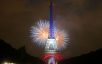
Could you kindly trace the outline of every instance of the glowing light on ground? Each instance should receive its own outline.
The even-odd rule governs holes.
[[[17,63],[8,62],[4,62],[1,64],[15,64]]]

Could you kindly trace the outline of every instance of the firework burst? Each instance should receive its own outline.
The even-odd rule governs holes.
[[[46,21],[43,20],[40,20],[37,24],[36,26],[32,26],[31,29],[31,35],[32,33],[31,37],[32,37],[34,42],[39,45],[45,45],[48,38],[49,30],[49,25],[48,21],[44,20]],[[58,28],[54,27],[54,32],[55,38],[58,48],[58,49],[62,49],[66,47],[66,42],[68,42],[69,38],[68,40],[68,35],[66,34],[64,30],[56,29]]]

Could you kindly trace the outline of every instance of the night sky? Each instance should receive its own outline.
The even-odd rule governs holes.
[[[66,49],[61,52],[63,57],[65,58],[69,58],[74,56],[78,56],[89,52],[91,51],[95,51],[97,49],[102,48],[102,0],[55,0],[53,1],[54,7],[54,18],[55,22],[58,26],[59,27],[65,29],[67,33],[68,32],[70,40],[70,43]],[[31,26],[35,24],[39,19],[48,19],[49,13],[49,0],[0,0],[0,38],[4,40],[8,43],[14,48],[18,49],[24,46],[25,46],[27,53],[32,55],[35,56],[40,57],[41,55],[44,51],[43,49],[35,45],[30,36],[31,34],[30,35]]]

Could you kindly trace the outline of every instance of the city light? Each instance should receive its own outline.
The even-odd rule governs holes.
[[[1,64],[15,64],[17,63],[9,62],[4,62]]]

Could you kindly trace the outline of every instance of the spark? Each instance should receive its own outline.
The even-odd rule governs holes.
[[[42,20],[38,21],[38,22],[36,26],[32,26],[31,29],[31,36],[33,39],[34,43],[38,44],[39,45],[43,45],[44,46],[45,45],[48,38],[49,30],[49,23],[47,22],[50,22],[45,20]],[[66,47],[66,45],[69,40],[68,36],[64,30],[57,29],[54,25],[54,32],[56,43],[57,43],[58,49],[62,49]]]

